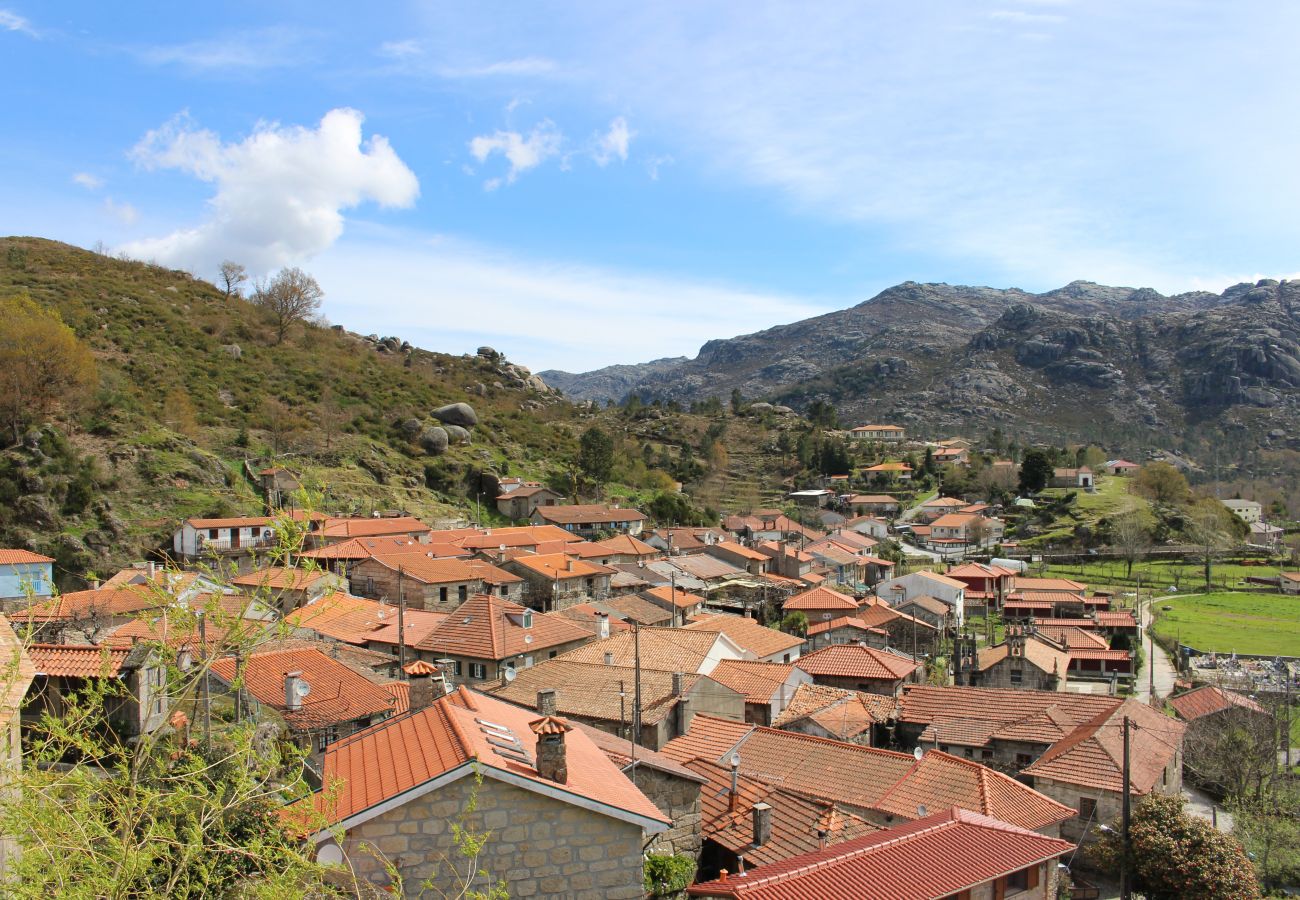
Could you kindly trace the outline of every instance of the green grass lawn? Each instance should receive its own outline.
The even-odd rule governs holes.
[[[1197,596],[1181,597],[1156,597],[1154,608],[1158,617],[1155,628],[1158,636],[1171,638],[1205,652],[1296,655],[1300,650],[1300,599],[1278,594],[1252,594],[1228,592],[1216,592]]]

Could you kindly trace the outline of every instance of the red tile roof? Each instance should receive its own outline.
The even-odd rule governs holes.
[[[813,676],[828,676],[887,681],[898,681],[910,675],[918,668],[918,664],[899,655],[856,644],[840,644],[829,646],[799,658],[795,663],[799,668]]]
[[[91,645],[44,644],[34,644],[27,647],[27,654],[35,668],[35,674],[48,676],[84,678],[117,676],[131,651],[130,647],[104,647]]]
[[[668,825],[665,817],[580,728],[565,733],[568,778],[564,785],[541,777],[535,767],[537,736],[531,727],[539,718],[534,711],[520,708],[485,695],[473,693],[462,687],[423,710],[391,719],[329,746],[324,758],[324,789],[314,801],[329,822],[349,826],[353,819],[384,802],[458,769],[471,778],[476,771],[488,779],[502,779],[526,790],[544,791],[560,800],[657,831]]]
[[[0,565],[9,565],[29,563],[52,563],[54,559],[33,552],[21,549],[0,549]]]
[[[492,595],[478,594],[469,598],[452,612],[417,645],[417,649],[443,654],[498,661],[527,654],[534,654],[572,642],[591,640],[591,632],[560,616],[536,612],[503,598]]]
[[[1212,685],[1207,685],[1170,698],[1168,701],[1180,718],[1187,722],[1231,708],[1239,708],[1266,715],[1267,711],[1254,700],[1241,694]]]
[[[860,605],[858,601],[851,597],[824,587],[816,587],[791,597],[783,603],[783,610],[787,612],[798,610],[841,610],[851,614],[857,613]]]
[[[394,698],[381,687],[316,648],[279,650],[270,645],[249,655],[243,662],[244,687],[259,703],[277,710],[294,730],[309,730],[392,712]],[[299,671],[310,686],[310,693],[296,710],[288,711],[285,701],[285,674]],[[235,658],[227,657],[213,661],[211,672],[229,685],[237,678]]]
[[[805,900],[812,897],[840,900],[927,900],[951,895],[1021,869],[1047,862],[1074,850],[1073,844],[959,809],[949,809],[909,823],[798,856],[748,872],[745,877],[694,885],[688,890],[692,896],[762,900]]]

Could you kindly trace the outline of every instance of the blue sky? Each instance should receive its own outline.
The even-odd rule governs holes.
[[[1300,5],[1286,3],[1071,0],[903,3],[329,3],[115,4],[0,0],[0,74],[6,86],[6,134],[0,142],[0,233],[31,234],[117,250],[212,277],[224,257],[263,272],[300,264],[322,283],[327,318],[357,331],[397,334],[427,348],[463,353],[487,342],[526,366],[575,370],[696,352],[700,343],[851,305],[905,279],[1046,290],[1078,278],[1176,292],[1300,272],[1300,178],[1297,174],[1300,55],[1287,50],[1300,22]]]

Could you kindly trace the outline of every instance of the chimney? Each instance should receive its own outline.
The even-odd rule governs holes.
[[[771,817],[772,807],[767,803],[760,801],[752,806],[753,838],[754,846],[764,846],[771,838]]]
[[[557,713],[557,697],[555,688],[545,688],[537,692],[536,699],[536,710],[539,715],[543,717],[554,717]]]
[[[404,671],[408,678],[409,710],[414,713],[430,706],[439,693],[436,689],[435,681],[442,683],[441,672],[437,667],[424,660],[417,660],[404,667]]]
[[[566,734],[572,727],[563,719],[552,716],[545,716],[530,723],[529,727],[537,737],[536,752],[536,769],[539,777],[561,784],[567,783]]]
[[[607,639],[610,635],[610,618],[608,614],[603,612],[596,613],[596,620],[597,628],[596,635],[598,639]]]
[[[681,673],[673,673],[672,680],[673,693],[677,700],[676,711],[678,735],[683,735],[687,733],[693,718],[693,714],[690,697],[686,694],[685,676]]]
[[[302,675],[300,671],[285,673],[284,678],[285,704],[287,711],[294,712],[301,708],[301,695],[299,685],[302,681]]]
[[[612,666],[614,663],[614,654],[611,652],[604,652],[604,664],[607,666]]]

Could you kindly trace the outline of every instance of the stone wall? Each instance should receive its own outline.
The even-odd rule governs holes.
[[[477,809],[465,824],[472,829],[492,832],[476,865],[490,874],[491,879],[504,881],[511,898],[604,898],[626,900],[643,897],[643,833],[640,827],[485,777],[477,793]],[[450,874],[452,864],[463,872],[466,863],[454,843],[451,827],[469,803],[475,780],[469,776],[389,811],[348,831],[342,849],[359,877],[382,886],[390,881],[379,854],[394,864],[407,886],[415,886],[428,877],[445,890],[453,884]]]

